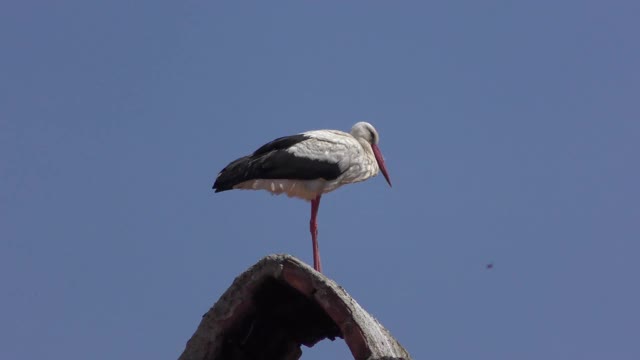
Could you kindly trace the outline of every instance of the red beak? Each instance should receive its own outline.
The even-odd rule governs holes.
[[[376,160],[380,169],[391,188],[392,186],[384,161],[384,159],[380,151],[380,150],[376,144],[372,144],[371,146]]]

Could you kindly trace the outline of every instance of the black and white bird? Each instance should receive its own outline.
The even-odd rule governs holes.
[[[313,247],[314,270],[322,271],[317,238],[318,231],[316,219],[321,196],[346,184],[363,181],[376,175],[381,171],[390,187],[391,183],[381,152],[378,147],[379,136],[375,128],[367,122],[358,122],[352,128],[350,133],[334,130],[315,130],[276,139],[262,146],[251,155],[242,157],[230,163],[219,173],[213,186],[215,193],[235,189],[266,190],[274,194],[285,194],[291,197],[296,197],[311,201],[311,212],[310,229]]]

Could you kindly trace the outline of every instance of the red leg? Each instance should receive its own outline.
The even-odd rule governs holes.
[[[320,259],[318,243],[317,239],[318,233],[317,221],[316,221],[321,195],[319,195],[311,201],[311,211],[310,230],[312,238],[313,252],[314,269],[319,272],[322,272],[322,268]]]

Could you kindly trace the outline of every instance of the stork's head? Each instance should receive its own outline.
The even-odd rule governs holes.
[[[377,131],[370,123],[366,122],[358,122],[352,127],[351,131],[351,135],[357,139],[363,139],[370,145],[379,168],[382,172],[386,180],[390,186],[392,186],[384,161],[384,159],[378,146],[379,136]]]

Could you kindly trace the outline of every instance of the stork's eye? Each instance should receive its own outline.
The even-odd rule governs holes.
[[[376,142],[375,134],[371,129],[367,128],[367,130],[369,134],[369,142],[373,144],[377,143]]]

